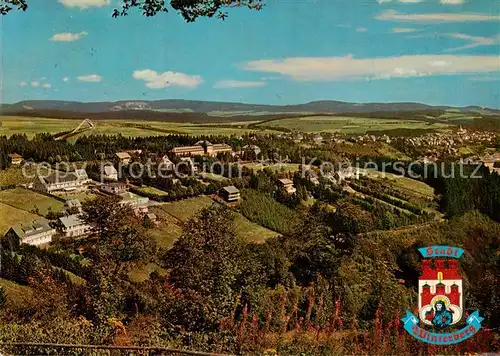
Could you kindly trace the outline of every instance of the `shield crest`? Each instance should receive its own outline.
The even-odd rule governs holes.
[[[459,271],[457,259],[452,259],[439,258],[437,259],[422,259],[422,272],[419,278],[419,302],[418,306],[419,310],[419,317],[422,323],[426,325],[432,325],[439,329],[458,323],[462,318],[464,309],[463,302],[463,287],[462,278]]]

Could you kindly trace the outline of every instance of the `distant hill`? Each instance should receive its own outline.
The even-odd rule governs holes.
[[[462,107],[434,106],[418,103],[407,102],[395,103],[354,103],[330,100],[318,101],[294,105],[267,105],[226,102],[196,101],[192,100],[167,99],[154,101],[136,100],[128,100],[112,102],[88,102],[41,100],[29,100],[11,104],[1,104],[0,109],[1,114],[15,113],[20,116],[23,112],[38,111],[53,111],[83,113],[104,113],[128,111],[151,111],[177,113],[191,113],[208,114],[214,116],[251,115],[281,113],[359,113],[416,111],[431,110],[456,110],[462,112],[476,112],[484,114],[500,114],[500,110],[491,109],[474,106]]]

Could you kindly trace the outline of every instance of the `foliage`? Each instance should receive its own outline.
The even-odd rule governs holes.
[[[292,232],[294,227],[294,222],[296,222],[296,213],[291,209],[286,206],[279,203],[270,195],[251,189],[243,190],[241,206],[241,213],[247,218],[252,221],[275,231],[285,234]]]
[[[259,10],[263,8],[262,0],[121,0],[122,4],[121,9],[114,9],[112,16],[116,17],[128,15],[129,11],[135,9],[139,10],[144,16],[149,17],[154,16],[162,12],[168,12],[167,2],[172,9],[180,13],[187,22],[193,22],[199,17],[211,17],[215,16],[218,18],[223,19],[227,16],[226,12],[220,11],[224,8],[243,6],[255,10]],[[14,9],[26,11],[28,7],[28,0],[2,0],[0,3],[0,14],[5,15]]]

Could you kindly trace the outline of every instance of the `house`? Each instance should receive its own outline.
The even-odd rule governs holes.
[[[145,219],[151,223],[155,225],[158,225],[159,223],[158,219],[157,221],[157,216],[153,213],[148,213],[145,215]]]
[[[125,152],[118,152],[114,154],[118,159],[119,162],[123,164],[127,165],[130,163],[131,157],[129,153]]]
[[[91,182],[93,181],[89,178],[85,169],[75,169],[75,173],[78,178],[82,183],[82,184],[86,184]]]
[[[13,153],[8,155],[10,159],[12,165],[20,165],[24,159],[22,156],[16,153]]]
[[[172,170],[175,168],[174,164],[169,158],[167,155],[165,155],[161,158],[160,162],[160,166],[164,169],[168,170]]]
[[[65,237],[78,237],[83,236],[89,233],[91,229],[91,226],[81,219],[77,214],[72,214],[74,215],[64,216],[59,219],[60,224],[61,224]]]
[[[220,196],[226,201],[230,203],[239,201],[240,199],[240,191],[234,186],[223,187],[219,192]]]
[[[90,181],[88,178],[84,169],[80,169],[78,173],[76,172],[61,172],[57,171],[46,177],[39,175],[33,184],[33,188],[36,190],[47,193],[50,193],[54,191],[71,191],[87,189],[85,184]]]
[[[134,211],[137,215],[143,214],[147,214],[148,212],[148,205],[149,199],[146,197],[142,197],[133,193],[129,192],[123,192],[125,193],[117,194],[123,199],[118,203],[121,204],[127,204],[131,206]]]
[[[118,173],[114,166],[110,165],[105,165],[103,171],[105,172],[102,172],[102,177],[107,180],[118,180]]]
[[[288,194],[292,194],[296,192],[296,188],[293,185],[293,181],[289,180],[291,179],[279,179],[279,182],[281,186]]]
[[[50,226],[48,220],[44,219],[40,219],[29,223],[15,225],[10,228],[5,235],[6,238],[14,238],[18,240],[20,244],[27,244],[31,245],[38,246],[50,243],[52,241],[52,237],[56,234],[56,230]]]
[[[107,183],[103,184],[98,188],[103,191],[110,194],[120,194],[126,192],[128,188],[126,184],[121,182],[114,182],[112,183]]]
[[[67,200],[64,204],[66,211],[77,211],[81,213],[82,211],[82,207],[81,202],[77,199],[70,199],[72,200]]]

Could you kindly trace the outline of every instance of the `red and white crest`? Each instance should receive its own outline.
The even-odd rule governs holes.
[[[463,291],[462,278],[459,273],[458,262],[456,259],[424,259],[422,262],[422,273],[419,279],[419,286],[418,290],[419,294],[419,317],[422,322],[427,325],[433,325],[434,313],[442,308],[446,309],[452,313],[452,319],[450,325],[456,324],[462,319],[464,306],[463,305]]]

